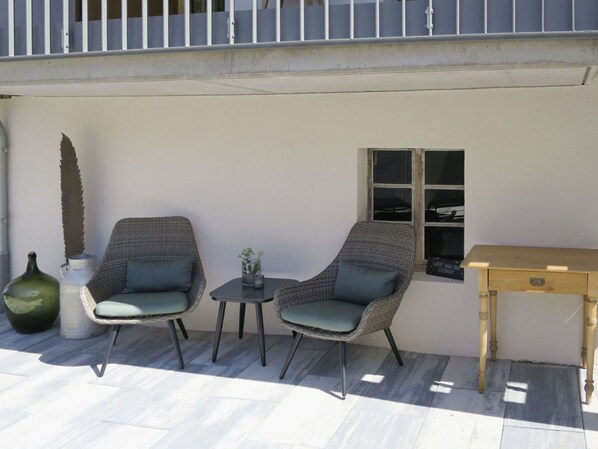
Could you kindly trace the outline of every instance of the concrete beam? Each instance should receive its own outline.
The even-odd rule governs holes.
[[[7,58],[0,61],[0,93],[3,86],[34,85],[77,83],[182,80],[215,80],[260,77],[390,73],[402,72],[507,69],[589,67],[598,65],[598,34],[589,34],[582,37],[558,38],[552,37],[530,38],[425,40],[407,39],[343,43],[267,46],[238,45],[234,47],[215,47],[196,49],[172,49],[164,51],[122,52],[28,58]]]

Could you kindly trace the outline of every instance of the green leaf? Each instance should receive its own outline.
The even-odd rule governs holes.
[[[65,249],[65,257],[68,263],[68,258],[79,254],[83,254],[85,250],[84,235],[84,209],[82,181],[75,149],[70,139],[63,133],[60,148],[61,159],[60,162],[61,184],[62,221]]]

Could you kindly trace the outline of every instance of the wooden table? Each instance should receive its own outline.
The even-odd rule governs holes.
[[[582,295],[584,299],[584,314],[583,337],[581,355],[583,367],[587,369],[585,388],[587,405],[591,403],[594,388],[593,373],[597,315],[598,283],[598,250],[590,249],[577,249],[475,245],[461,264],[462,268],[474,268],[478,270],[478,285],[480,304],[479,322],[480,332],[479,391],[483,392],[486,386],[486,364],[488,341],[488,297],[490,308],[491,332],[490,350],[491,360],[495,362],[498,349],[497,340],[497,291],[507,291]]]

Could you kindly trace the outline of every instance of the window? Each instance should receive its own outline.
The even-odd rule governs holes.
[[[464,255],[464,150],[396,149],[370,149],[368,156],[368,218],[374,221],[407,222],[414,225],[417,241],[417,265],[423,265],[428,258],[433,257],[462,260]]]

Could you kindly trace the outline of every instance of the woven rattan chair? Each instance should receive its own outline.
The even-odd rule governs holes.
[[[81,290],[81,297],[87,316],[94,322],[111,326],[108,345],[100,372],[98,377],[103,377],[110,354],[122,325],[150,323],[167,320],[181,370],[184,365],[174,323],[177,322],[185,339],[189,338],[181,318],[190,314],[198,305],[206,285],[203,269],[191,224],[186,217],[153,217],[151,218],[126,218],[117,222],[112,232],[104,257],[93,278]],[[193,262],[191,287],[185,293],[187,299],[186,310],[177,313],[141,316],[113,317],[107,318],[96,315],[97,305],[124,291],[127,280],[127,264],[129,260],[154,261],[163,261],[172,260],[181,257],[191,257]]]
[[[361,222],[354,225],[338,255],[325,270],[313,278],[281,289],[274,295],[274,307],[277,315],[284,325],[293,331],[294,340],[279,377],[283,378],[296,351],[303,335],[320,339],[338,341],[340,348],[342,383],[342,397],[346,397],[346,354],[345,343],[361,336],[383,329],[398,363],[402,367],[402,360],[390,330],[391,323],[412,277],[415,257],[415,237],[413,227],[407,224],[372,222]],[[345,261],[375,270],[399,272],[394,285],[394,292],[389,296],[373,300],[363,310],[357,318],[358,323],[352,330],[344,332],[332,331],[317,327],[307,326],[288,321],[283,318],[284,309],[308,303],[321,303],[316,308],[333,298],[340,261]]]

